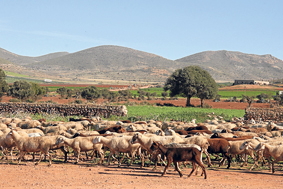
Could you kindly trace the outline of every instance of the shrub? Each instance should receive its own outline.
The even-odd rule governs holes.
[[[16,98],[13,98],[8,101],[10,102],[21,102],[21,100]]]
[[[74,103],[77,104],[83,104],[83,101],[81,100],[75,100]]]

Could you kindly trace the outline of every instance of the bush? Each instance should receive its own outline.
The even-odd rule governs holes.
[[[75,100],[74,103],[77,104],[83,104],[83,101],[81,100]]]
[[[204,103],[203,108],[212,108],[212,106],[208,105],[210,104]]]
[[[35,102],[31,99],[27,99],[26,102],[28,103],[32,103]]]
[[[10,102],[21,102],[21,100],[16,98],[13,98],[8,101]]]

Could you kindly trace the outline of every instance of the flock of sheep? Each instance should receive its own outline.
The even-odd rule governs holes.
[[[283,141],[281,136],[283,132],[283,122],[256,122],[252,120],[247,121],[239,118],[235,118],[228,122],[225,121],[219,117],[215,116],[212,120],[208,120],[203,123],[196,124],[194,120],[187,122],[174,121],[164,122],[151,120],[147,121],[140,121],[133,123],[127,120],[121,121],[111,121],[103,120],[98,117],[94,117],[90,119],[73,119],[68,122],[53,121],[47,122],[43,119],[39,120],[33,120],[28,117],[24,119],[14,118],[0,118],[0,145],[2,152],[2,161],[7,160],[9,163],[9,151],[12,161],[14,160],[13,155],[18,154],[18,163],[25,159],[27,154],[32,153],[35,159],[34,153],[41,152],[41,155],[36,164],[40,162],[44,156],[49,159],[49,167],[52,162],[50,152],[54,150],[61,150],[64,154],[64,161],[67,162],[71,155],[70,151],[73,150],[76,159],[74,163],[78,163],[82,152],[86,153],[86,159],[88,159],[89,152],[92,152],[92,161],[95,157],[99,158],[98,164],[103,164],[106,153],[108,150],[107,164],[110,165],[112,157],[114,161],[118,159],[118,166],[121,166],[125,157],[130,159],[129,167],[136,158],[140,158],[141,163],[141,167],[145,165],[146,159],[155,162],[155,169],[158,165],[158,161],[162,161],[166,166],[162,175],[164,175],[169,165],[173,162],[177,171],[182,177],[178,162],[182,162],[186,165],[187,161],[193,162],[193,169],[189,176],[193,173],[198,164],[202,169],[202,174],[206,175],[206,171],[203,165],[203,153],[206,155],[207,165],[212,166],[210,156],[216,156],[216,159],[222,155],[219,165],[224,165],[227,159],[228,163],[227,168],[229,168],[233,157],[238,161],[244,163],[240,166],[246,166],[249,155],[255,161],[250,170],[257,166],[259,161],[266,163],[266,160],[274,174],[274,162],[283,161]],[[124,153],[121,159],[120,153]]]

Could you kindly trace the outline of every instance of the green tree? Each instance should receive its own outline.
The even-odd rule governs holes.
[[[174,71],[170,77],[166,80],[164,88],[165,91],[170,90],[170,96],[172,97],[176,95],[180,94],[184,95],[187,99],[186,107],[187,106],[192,106],[190,102],[190,99],[195,96],[196,96],[202,99],[201,100],[213,98],[217,93],[218,89],[217,85],[213,78],[212,78],[208,72],[202,69],[198,66],[189,66],[182,69],[178,69]]]
[[[165,92],[165,91],[161,93],[162,96],[165,101],[167,96],[168,96],[168,92]]]
[[[245,100],[246,98],[247,103],[248,102],[250,108],[251,106],[251,105],[254,101],[255,96],[242,95]]]
[[[2,98],[4,94],[4,93],[8,91],[9,87],[6,81],[6,77],[5,73],[1,68],[0,71],[0,102]]]
[[[35,92],[32,87],[32,84],[26,81],[22,80],[18,81],[15,81],[12,86],[11,85],[7,93],[7,96],[10,96],[21,99],[22,100],[30,98],[35,96]]]
[[[102,96],[101,92],[97,87],[93,86],[89,86],[89,87],[84,88],[81,93],[82,98],[84,98],[88,100],[95,100],[101,97]]]
[[[55,91],[62,96],[61,97],[61,98],[65,98],[67,95],[67,88],[65,87],[60,87],[62,88],[59,88]]]

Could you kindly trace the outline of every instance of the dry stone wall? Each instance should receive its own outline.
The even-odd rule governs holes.
[[[283,108],[278,107],[274,108],[255,108],[249,107],[251,108],[246,108],[245,113],[245,119],[247,120],[251,120],[253,118],[255,120],[260,120],[260,117],[262,121],[273,120],[279,121],[283,121]]]
[[[85,117],[98,116],[107,118],[111,115],[123,116],[127,115],[127,110],[126,106],[122,105],[118,106],[99,106],[90,104],[82,105],[76,105],[54,104],[45,104],[23,103],[0,103],[0,112],[12,113],[13,114],[19,112],[27,112],[35,114],[37,113],[40,114],[44,113],[51,114],[59,114],[63,116],[72,116],[76,115],[78,116],[80,115]]]

